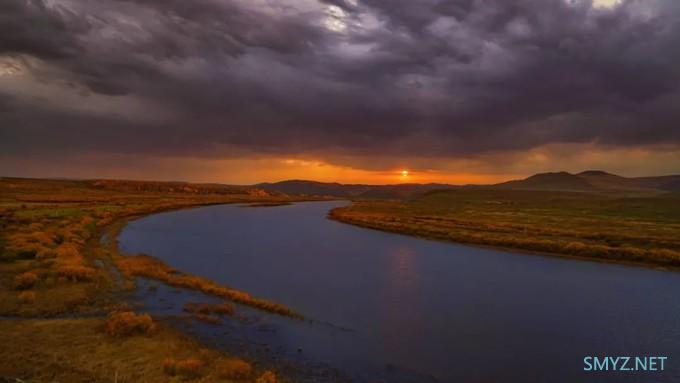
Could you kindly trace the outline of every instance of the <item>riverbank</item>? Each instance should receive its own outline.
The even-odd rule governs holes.
[[[200,323],[193,327],[196,335],[220,343],[219,348],[265,361],[271,357],[304,366],[330,366],[348,378],[337,381],[372,382],[414,382],[521,381],[531,368],[537,381],[575,382],[589,379],[567,362],[582,359],[583,349],[615,349],[625,337],[629,349],[646,349],[650,339],[667,339],[658,345],[659,354],[674,356],[680,343],[675,337],[679,307],[668,304],[680,290],[680,273],[593,262],[577,262],[557,257],[521,255],[516,252],[448,243],[360,228],[325,218],[331,209],[348,205],[347,201],[297,203],[292,206],[268,209],[245,209],[238,206],[216,206],[155,215],[130,223],[119,237],[121,249],[130,252],[148,252],[177,268],[286,303],[304,312],[310,321],[297,321],[276,315],[260,314],[248,323],[227,321],[221,326]],[[161,286],[142,295],[138,301],[161,312],[181,312],[189,297]],[[293,372],[286,375],[302,382],[327,382],[326,375],[298,376]],[[566,338],[574,340],[551,352],[550,344],[562,344]],[[672,381],[674,371],[658,380]],[[186,257],[189,250],[201,258]],[[536,360],[546,360],[541,366],[534,366]],[[261,343],[274,352],[258,347]],[[507,349],[517,351],[508,357]]]
[[[329,214],[329,218],[357,226],[432,239],[583,259],[659,267],[680,267],[680,197],[676,194],[643,194],[595,193],[501,190],[450,190],[431,192],[411,201],[358,201],[349,206],[333,209]]]
[[[164,382],[175,377],[206,381],[248,381],[269,382],[282,381],[272,372],[258,370],[249,362],[207,349],[164,324],[162,318],[151,318],[132,311],[125,303],[125,293],[135,288],[134,279],[140,276],[157,279],[169,284],[202,291],[230,301],[287,316],[302,317],[291,309],[195,276],[184,274],[149,256],[122,256],[115,246],[115,233],[130,219],[158,212],[225,203],[289,203],[298,199],[279,193],[268,193],[258,189],[118,181],[63,181],[2,178],[0,182],[0,314],[0,333],[10,339],[0,342],[0,378],[32,380],[80,381],[94,378],[98,381],[134,382],[142,377],[149,382]],[[106,333],[110,328],[123,328],[122,332]],[[39,355],[57,355],[48,358]]]

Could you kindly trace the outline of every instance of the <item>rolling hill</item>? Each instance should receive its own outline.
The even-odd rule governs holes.
[[[373,185],[328,183],[300,180],[291,180],[273,183],[260,183],[252,187],[272,192],[280,192],[288,194],[328,196],[346,198],[371,199],[406,199],[415,197],[429,191],[445,189],[483,189],[516,190],[566,191],[577,192],[611,192],[615,191],[630,192],[680,192],[680,175],[676,175],[649,177],[624,177],[599,170],[589,170],[579,173],[558,172],[542,173],[536,174],[521,180],[516,180],[490,185],[476,185],[416,184]]]
[[[289,180],[275,183],[263,183],[255,185],[253,187],[272,192],[280,192],[288,194],[328,196],[350,198],[383,199],[400,199],[409,198],[431,190],[460,188],[460,186],[441,184],[406,184],[384,185],[349,184],[331,183],[326,183],[313,181],[297,180]]]
[[[676,192],[680,191],[680,175],[675,175],[651,177],[624,177],[599,170],[590,170],[575,174],[566,172],[548,173],[542,173],[534,175],[522,180],[511,181],[489,186],[493,188],[525,190],[583,191],[621,191]]]
[[[490,186],[497,189],[511,189],[534,190],[549,190],[572,191],[594,191],[598,189],[585,179],[577,175],[566,172],[558,172],[554,173],[544,173],[536,174],[522,180],[514,180]]]

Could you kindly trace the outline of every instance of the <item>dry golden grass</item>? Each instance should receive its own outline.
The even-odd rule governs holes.
[[[212,204],[233,203],[280,203],[292,200],[289,196],[248,188],[233,188],[220,186],[119,181],[65,181],[0,178],[0,315],[19,317],[45,317],[107,311],[120,304],[118,292],[135,284],[119,277],[114,264],[121,264],[126,275],[151,277],[176,286],[199,290],[237,302],[286,315],[296,315],[290,309],[217,284],[199,277],[178,273],[159,263],[140,261],[139,257],[131,257],[127,263],[111,243],[102,245],[100,238],[105,234],[115,238],[115,228],[121,227],[128,219],[157,212]],[[205,367],[199,369],[192,363],[179,364],[178,371],[201,371],[196,381],[214,382],[223,381],[216,372],[216,365],[224,356],[213,351],[207,358],[199,347],[171,331],[152,331],[158,326],[149,316],[117,311],[107,319],[41,320],[0,320],[0,377],[15,377],[33,381],[168,382],[168,376],[163,371],[162,360],[175,357],[178,361],[201,360]],[[210,308],[210,315],[229,315],[234,309],[226,304],[217,308]]]
[[[110,314],[105,323],[105,332],[109,335],[115,337],[125,337],[137,335],[150,335],[155,331],[156,327],[150,315],[146,314],[136,314],[130,311],[126,311],[122,312],[114,312]]]
[[[431,192],[413,201],[399,202],[365,201],[331,211],[330,218],[364,227],[442,240],[525,250],[545,253],[613,261],[621,261],[669,266],[680,266],[680,196],[676,194],[630,196],[626,194],[529,191],[461,190]]]
[[[218,374],[221,377],[239,381],[247,380],[251,378],[253,374],[253,369],[251,365],[241,359],[235,358],[225,358],[224,360],[220,361],[217,368]]]
[[[0,315],[37,315],[43,309],[44,316],[72,311],[77,301],[83,305],[78,311],[89,309],[99,300],[106,305],[109,298],[99,299],[117,287],[130,287],[133,283],[116,281],[116,275],[100,265],[112,263],[111,256],[117,259],[117,249],[101,245],[98,240],[103,233],[116,234],[110,230],[129,218],[166,210],[211,204],[241,202],[274,204],[290,202],[291,198],[280,194],[270,194],[255,189],[176,183],[111,181],[56,181],[0,178],[0,254],[0,296],[5,296],[4,289],[37,289],[40,297],[51,300],[46,306],[36,302],[35,306],[19,305],[15,294],[6,300],[0,300]],[[142,262],[135,258],[128,261],[117,261],[117,265],[129,266],[127,275],[154,278],[176,286],[199,290],[237,302],[284,315],[298,316],[288,308],[215,283],[196,276],[168,273],[167,267],[160,267],[160,271],[152,270],[158,263]],[[44,270],[42,275],[22,274],[36,269]],[[14,266],[22,263],[21,272]]]
[[[188,379],[194,379],[203,375],[203,371],[205,364],[202,360],[191,358],[183,360],[177,360],[173,358],[168,358],[163,361],[163,370],[167,375],[174,376],[179,376]]]
[[[256,383],[276,383],[280,381],[277,378],[275,373],[271,371],[265,371],[261,376],[256,379]]]
[[[175,379],[198,383],[231,382],[235,380],[222,376],[222,361],[232,359],[219,352],[206,349],[196,342],[161,324],[152,335],[117,338],[110,336],[101,330],[105,325],[105,320],[97,318],[81,319],[33,320],[0,320],[0,377],[17,378],[29,382],[47,382],[160,383],[166,383]],[[168,375],[166,364],[170,359],[175,361],[175,377]],[[253,371],[252,376],[245,382],[256,382],[254,376],[264,374]]]
[[[218,284],[205,278],[182,273],[172,268],[163,262],[157,259],[147,255],[137,255],[135,256],[122,256],[116,257],[116,264],[123,274],[129,278],[139,276],[157,280],[164,282],[168,285],[196,290],[215,296],[230,300],[237,303],[246,305],[270,312],[295,318],[302,319],[302,315],[283,305],[279,304],[263,299],[254,297],[247,293],[239,290],[229,288]]]
[[[19,293],[17,297],[20,302],[26,304],[34,303],[36,299],[36,293],[31,291],[22,291],[24,292]]]
[[[97,272],[94,268],[85,266],[77,265],[64,265],[58,267],[57,272],[58,275],[67,279],[73,282],[93,281],[97,276]]]
[[[38,276],[34,272],[25,272],[15,276],[13,283],[13,288],[17,290],[23,290],[32,288],[38,280]]]
[[[184,305],[184,311],[195,314],[201,314],[208,315],[212,314],[223,315],[234,315],[234,308],[232,304],[226,303],[215,304],[203,303],[199,303],[189,302]]]

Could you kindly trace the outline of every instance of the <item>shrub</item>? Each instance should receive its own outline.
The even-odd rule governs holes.
[[[261,376],[257,378],[256,383],[277,383],[278,381],[275,374],[271,371],[265,371]]]
[[[36,294],[34,292],[30,291],[24,291],[20,293],[19,292],[18,298],[21,303],[26,303],[26,304],[34,302],[36,298]]]
[[[74,265],[66,265],[58,268],[57,272],[59,276],[64,277],[74,282],[91,281],[95,279],[96,275],[96,270],[90,267]]]
[[[52,233],[47,232],[43,232],[37,231],[39,232],[34,232],[30,235],[32,235],[32,240],[46,246],[51,246],[55,244],[55,235]]]
[[[43,248],[36,253],[35,256],[36,259],[42,259],[55,258],[57,255],[55,251],[51,249],[45,248]]]
[[[234,315],[234,308],[232,304],[226,303],[215,304],[201,303],[197,303],[189,302],[184,305],[184,311],[194,314],[207,315],[215,314],[218,315]]]
[[[123,337],[135,335],[147,335],[152,333],[155,329],[155,325],[151,317],[147,314],[142,314],[138,315],[130,311],[124,312],[115,312],[110,314],[106,322],[105,328],[105,332],[110,335],[116,337]]]
[[[13,285],[14,289],[18,290],[22,290],[29,289],[35,285],[38,280],[38,276],[33,272],[26,272],[15,276],[13,281]]]
[[[38,243],[30,243],[23,241],[15,241],[8,246],[8,250],[12,251],[17,257],[22,258],[34,258],[38,252],[45,249],[45,247]]]
[[[173,358],[167,358],[162,362],[163,370],[164,372],[169,375],[175,375],[176,373],[177,360]]]
[[[303,320],[303,316],[287,307],[267,300],[253,297],[247,293],[222,286],[207,279],[180,273],[170,267],[161,261],[147,255],[117,257],[116,260],[118,268],[126,277],[139,276],[160,280],[172,286],[197,290],[242,304],[247,305],[267,311]]]
[[[193,359],[177,360],[173,358],[168,358],[163,361],[163,371],[167,374],[173,376],[178,375],[187,378],[194,378],[198,377],[202,375],[202,370],[204,366],[204,362],[198,359]]]
[[[176,373],[181,376],[189,378],[193,377],[197,377],[201,375],[201,371],[204,365],[204,362],[198,359],[187,359],[178,362],[176,366]]]
[[[64,243],[59,246],[55,250],[57,257],[64,259],[74,258],[79,260],[81,257],[80,251],[78,249],[74,244],[70,243]]]
[[[249,378],[252,374],[252,366],[248,363],[240,359],[236,358],[229,358],[221,361],[218,366],[218,373],[220,377],[237,380],[245,380]]]

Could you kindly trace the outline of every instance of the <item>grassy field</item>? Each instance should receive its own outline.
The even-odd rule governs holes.
[[[632,262],[663,266],[680,266],[680,197],[678,193],[654,194],[566,192],[477,189],[433,191],[411,201],[359,201],[349,206],[333,210],[329,215],[332,219],[365,227],[455,242],[517,249],[551,254],[591,258],[600,260]]]
[[[97,318],[77,318],[73,319],[45,319],[3,320],[1,324],[0,341],[0,377],[10,377],[18,382],[110,382],[115,383],[160,382],[244,382],[273,383],[281,380],[272,371],[257,371],[250,363],[204,347],[161,323],[156,326],[153,333],[115,337],[106,332],[104,320]]]
[[[30,382],[54,381],[155,382],[180,381],[269,383],[287,381],[273,371],[262,371],[247,361],[205,348],[165,325],[163,319],[132,311],[123,302],[124,293],[135,288],[135,277],[154,279],[173,286],[198,290],[224,299],[222,304],[211,306],[199,302],[185,307],[188,316],[214,323],[237,310],[232,302],[295,318],[303,316],[285,306],[174,269],[150,255],[120,255],[115,241],[110,241],[129,220],[156,212],[222,203],[247,203],[253,206],[275,206],[299,200],[284,194],[249,188],[233,188],[215,185],[118,181],[71,181],[0,178],[0,363],[0,381],[17,379]],[[505,190],[452,190],[430,192],[412,201],[365,201],[331,211],[330,218],[366,227],[431,238],[573,256],[680,267],[680,195],[674,194],[579,193]]]
[[[296,200],[284,194],[249,188],[233,188],[216,185],[119,181],[73,181],[0,178],[0,317],[0,378],[21,379],[25,381],[62,381],[161,382],[190,379],[200,381],[240,381],[266,383],[281,381],[272,371],[258,371],[247,362],[201,348],[147,315],[131,312],[121,300],[122,293],[135,288],[134,278],[140,276],[161,281],[174,286],[199,290],[224,299],[223,312],[229,301],[300,319],[301,315],[286,307],[172,268],[148,255],[124,256],[118,253],[115,241],[101,241],[103,235],[113,238],[129,219],[156,212],[204,205],[225,203],[284,204]]]

